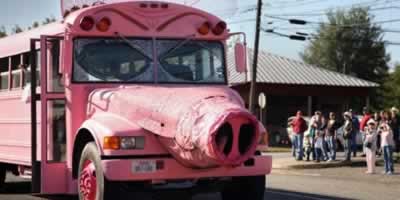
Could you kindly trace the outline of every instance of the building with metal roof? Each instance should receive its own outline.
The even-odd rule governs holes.
[[[265,93],[267,105],[265,109],[256,108],[257,114],[272,135],[272,144],[280,141],[274,141],[275,136],[282,140],[285,136],[287,119],[295,114],[297,110],[302,110],[306,115],[311,116],[314,111],[319,110],[326,116],[331,112],[335,112],[340,120],[343,112],[350,109],[350,103],[355,101],[360,102],[360,107],[369,105],[369,95],[373,89],[380,87],[376,83],[311,65],[295,60],[272,54],[265,51],[260,51],[257,78],[256,94]],[[251,74],[251,66],[253,54],[249,49],[248,56],[248,72],[240,74],[235,70],[234,56],[229,56],[228,63],[229,83],[233,89],[239,92],[247,104],[249,97]],[[352,109],[357,112],[357,107]]]

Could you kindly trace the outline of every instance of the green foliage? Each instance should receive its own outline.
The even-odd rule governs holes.
[[[386,80],[383,86],[385,92],[384,95],[385,100],[384,105],[386,108],[395,106],[400,108],[400,63],[398,63],[395,68],[393,73],[390,74]]]
[[[302,59],[307,63],[335,71],[351,75],[383,85],[388,76],[388,64],[390,57],[387,53],[385,43],[383,39],[383,32],[381,27],[373,22],[374,16],[369,13],[369,8],[358,7],[360,8],[353,8],[347,11],[343,10],[339,10],[335,12],[330,11],[327,14],[328,23],[321,24],[318,29],[315,38],[311,40],[310,44],[301,55]],[[371,92],[371,101],[372,105],[381,105],[383,101],[383,87]]]
[[[7,36],[7,32],[4,26],[0,26],[0,38],[5,37]]]
[[[23,32],[23,30],[19,25],[15,25],[12,29],[12,34],[14,34],[18,33]]]

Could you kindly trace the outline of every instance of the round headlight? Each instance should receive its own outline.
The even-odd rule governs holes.
[[[136,141],[135,137],[124,137],[122,138],[121,139],[121,149],[134,149],[136,145]]]

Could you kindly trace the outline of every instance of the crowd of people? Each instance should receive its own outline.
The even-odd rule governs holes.
[[[336,113],[330,112],[326,117],[321,111],[316,111],[308,122],[304,119],[301,111],[298,111],[293,119],[287,123],[291,128],[293,133],[292,142],[292,153],[296,160],[300,161],[302,160],[320,162],[324,161],[329,162],[336,160],[337,140],[339,136],[343,138],[344,142],[343,144],[345,153],[345,157],[344,162],[351,162],[351,157],[357,157],[357,134],[362,134],[362,156],[366,157],[367,169],[366,173],[371,174],[375,173],[375,164],[377,156],[383,156],[385,165],[385,169],[384,173],[389,175],[394,173],[394,167],[393,156],[394,152],[400,153],[400,117],[399,110],[394,107],[387,111],[376,112],[372,114],[368,107],[363,107],[363,117],[359,119],[352,110],[347,111],[343,113],[343,118],[336,117]]]

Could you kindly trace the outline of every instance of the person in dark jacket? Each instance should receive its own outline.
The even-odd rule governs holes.
[[[353,129],[352,136],[352,143],[351,147],[353,155],[353,157],[356,157],[357,155],[357,136],[360,130],[360,128],[359,130],[360,125],[359,121],[353,110],[348,111],[351,113]]]
[[[294,134],[294,138],[296,150],[296,160],[302,160],[303,158],[303,143],[304,133],[307,129],[307,125],[305,120],[303,118],[302,113],[301,111],[297,111],[295,119],[292,122],[293,130]]]
[[[351,161],[352,143],[353,126],[351,113],[349,112],[345,112],[343,116],[344,116],[344,121],[345,119],[343,130],[344,130],[343,137],[345,141],[344,143],[345,153],[345,161],[347,162]]]

